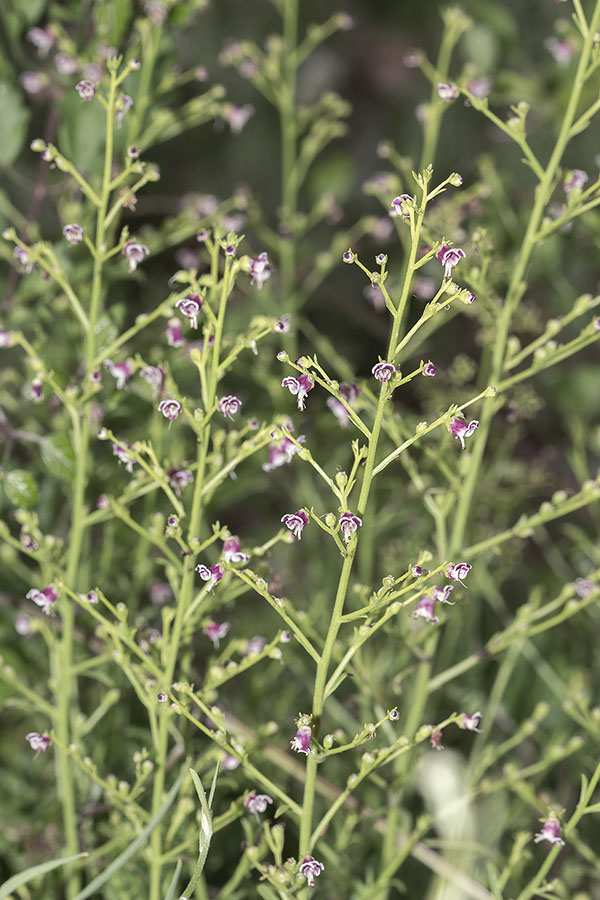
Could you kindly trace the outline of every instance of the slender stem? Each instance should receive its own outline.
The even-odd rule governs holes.
[[[332,653],[340,626],[351,573],[359,538],[357,534],[352,540],[342,566],[329,626],[322,653],[316,671],[312,710],[313,729],[317,735],[320,726],[325,700],[325,690]],[[376,456],[386,404],[389,397],[388,385],[384,383],[381,387],[369,443],[363,479],[357,507],[358,516],[362,518],[366,511],[374,475]],[[402,292],[392,326],[388,349],[388,359],[397,344],[404,311],[408,300],[426,204],[426,187],[423,191],[423,203],[416,220],[412,242],[406,268]],[[311,837],[317,768],[316,754],[309,754],[307,759],[305,784],[300,828],[299,847],[300,859],[311,851]]]
[[[184,568],[177,600],[177,609],[170,637],[163,675],[165,689],[169,687],[174,677],[183,629],[185,615],[192,601],[194,586],[194,557],[187,556],[184,561]],[[220,302],[215,332],[215,337],[208,380],[207,400],[210,408],[214,404],[218,382],[218,373],[225,314],[231,283],[231,260],[226,258],[221,288]],[[198,441],[196,471],[189,523],[189,536],[196,536],[200,528],[202,513],[202,498],[208,446],[210,441],[211,423],[209,419]],[[168,747],[168,717],[162,716],[160,722],[158,745],[156,749],[155,774],[152,802],[152,816],[161,808],[163,798],[166,759]],[[161,895],[162,841],[163,832],[160,824],[153,832],[151,841],[150,900],[159,900]],[[213,254],[213,286],[217,283],[218,245]]]
[[[102,252],[105,236],[105,217],[109,199],[113,146],[115,83],[115,73],[111,72],[107,105],[105,149],[102,188],[97,215],[94,265],[93,270],[85,357],[87,373],[91,372],[95,353],[95,335],[101,300],[102,278]],[[86,526],[85,493],[87,473],[91,419],[91,404],[74,420],[76,461],[72,507],[72,521],[67,560],[66,583],[72,590],[76,590],[82,543]],[[64,747],[70,744],[70,718],[74,708],[75,681],[72,670],[74,605],[65,601],[62,611],[62,634],[55,667],[58,674],[56,699],[57,715],[55,726],[58,740]],[[62,804],[66,851],[69,856],[79,851],[72,767],[67,753],[56,749],[57,778]],[[67,873],[67,898],[73,898],[79,891],[80,873],[72,867]]]
[[[586,71],[593,46],[594,36],[600,20],[600,0],[597,0],[581,54],[572,90],[557,140],[541,181],[536,191],[534,204],[524,239],[512,273],[500,319],[492,358],[490,382],[498,381],[503,371],[506,348],[511,321],[522,293],[522,284],[535,244],[535,239],[552,189],[554,178],[570,136],[570,131],[577,112],[577,108],[584,85]],[[456,552],[462,545],[487,441],[490,432],[494,409],[493,400],[484,402],[477,439],[475,442],[467,475],[459,497],[451,536],[451,552]]]
[[[281,224],[282,234],[279,239],[279,252],[281,307],[283,311],[294,312],[296,303],[293,298],[295,286],[295,243],[291,236],[292,223],[297,210],[298,192],[298,183],[296,170],[297,150],[296,95],[298,12],[298,0],[286,0],[282,8],[283,26],[282,82],[279,98],[281,147]],[[286,348],[293,359],[297,357],[296,335],[291,332],[285,338]]]

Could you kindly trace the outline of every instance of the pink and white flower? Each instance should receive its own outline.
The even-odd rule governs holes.
[[[26,735],[26,739],[30,745],[31,749],[37,752],[44,752],[49,748],[51,741],[49,735],[35,732],[31,732]]]
[[[180,319],[172,318],[167,322],[167,342],[169,346],[176,348],[184,346],[186,342],[183,337]]]
[[[472,715],[464,714],[461,719],[460,726],[463,730],[468,730],[480,733],[482,732],[478,727],[480,721],[482,717],[482,712],[476,712]]]
[[[64,225],[63,234],[67,241],[73,246],[79,243],[83,240],[84,234],[82,226],[75,223]]]
[[[390,215],[401,217],[406,219],[410,218],[410,212],[414,207],[414,199],[411,195],[403,194],[394,198],[391,202]]]
[[[388,382],[396,372],[396,368],[392,363],[385,361],[381,361],[373,366],[372,373],[376,379],[382,383]]]
[[[44,614],[50,615],[56,601],[58,597],[58,593],[54,585],[49,585],[41,590],[34,588],[30,589],[26,594],[26,598],[33,601],[38,606],[39,606]]]
[[[462,584],[463,579],[466,578],[472,567],[471,565],[465,562],[458,563],[454,563],[450,564],[446,571],[446,576],[451,579]]]
[[[216,649],[217,647],[218,649],[220,640],[226,636],[230,628],[230,623],[227,622],[219,623],[212,621],[203,626],[203,632],[213,643]]]
[[[453,270],[460,261],[462,259],[466,257],[465,251],[460,248],[452,248],[445,244],[443,244],[438,251],[436,255],[441,264],[444,266],[444,278],[451,278]]]
[[[465,445],[464,440],[472,435],[479,426],[479,420],[473,420],[467,424],[466,420],[460,417],[454,417],[450,423],[449,428],[451,434],[460,440],[462,449],[465,450]]]
[[[306,439],[304,435],[299,435],[295,442],[286,436],[280,441],[269,445],[269,461],[263,464],[263,470],[267,472],[291,462],[293,457],[301,449],[296,445],[304,443]]]
[[[288,376],[283,379],[281,383],[281,387],[287,387],[292,395],[297,397],[297,405],[299,410],[304,410],[305,406],[304,402],[308,394],[314,386],[312,378],[307,374],[302,374],[297,377]]]
[[[242,405],[241,399],[235,395],[227,395],[219,400],[218,404],[218,408],[225,418],[230,418],[232,419]]]
[[[209,582],[208,590],[211,591],[216,584],[223,578],[224,572],[223,567],[219,564],[208,567],[202,564],[195,566],[195,570],[200,576],[203,581]]]
[[[281,520],[293,534],[296,539],[301,540],[302,532],[309,522],[309,518],[305,510],[301,509],[295,513],[282,516]]]
[[[315,877],[318,877],[324,870],[324,865],[311,856],[305,856],[299,866],[299,874],[306,879],[309,887],[313,887]]]
[[[260,290],[265,282],[271,277],[271,266],[266,252],[262,252],[255,258],[251,258],[249,268],[249,273],[251,277],[251,283]]]
[[[435,616],[435,601],[430,595],[423,595],[419,600],[417,607],[411,614],[413,618],[417,618],[421,617],[431,623],[436,623],[439,621],[439,617]]]
[[[175,306],[180,310],[183,315],[189,319],[191,328],[196,329],[198,328],[198,316],[204,301],[202,296],[195,294],[191,294],[189,297],[180,299],[176,302]]]
[[[133,362],[129,359],[121,363],[114,363],[111,359],[106,359],[103,364],[104,368],[108,369],[110,373],[116,380],[116,386],[118,390],[123,389],[127,380],[134,374],[134,367]]]
[[[454,585],[445,585],[444,588],[437,587],[433,587],[432,594],[434,601],[439,602],[443,604],[450,605],[455,605],[449,601],[449,597],[454,588]]]
[[[96,90],[95,85],[91,80],[81,80],[76,84],[76,89],[80,97],[84,101],[89,102],[94,98]]]
[[[273,801],[270,796],[263,794],[250,793],[245,799],[244,804],[248,812],[255,814],[264,813]]]
[[[444,83],[438,83],[437,88],[438,95],[445,103],[455,99],[459,96],[459,91],[456,85],[453,83],[448,84]]]
[[[157,409],[166,418],[171,422],[178,418],[182,410],[181,404],[176,399],[163,399],[158,405]]]
[[[193,475],[191,471],[186,469],[181,469],[174,467],[168,472],[169,483],[176,493],[177,497],[181,497],[181,490],[193,481]]]
[[[142,262],[145,256],[149,255],[149,251],[148,247],[135,241],[128,241],[125,245],[122,251],[128,262],[129,272],[132,273],[136,270],[138,264]]]
[[[351,537],[362,524],[362,520],[360,518],[349,511],[344,511],[340,517],[339,526],[344,535],[345,543],[348,543]]]
[[[224,541],[222,553],[224,561],[234,563],[245,562],[249,560],[249,554],[241,552],[241,547],[238,537],[233,536]]]
[[[160,394],[164,385],[166,377],[166,372],[162,367],[154,366],[147,366],[140,370],[140,376],[150,385],[152,396],[156,397]]]
[[[561,846],[565,846],[565,842],[560,836],[560,822],[556,817],[552,816],[543,823],[541,832],[536,834],[533,839],[535,843],[546,841],[552,845]]]
[[[119,462],[125,464],[125,471],[131,475],[133,472],[133,467],[135,460],[130,453],[127,445],[121,446],[115,443],[112,444],[113,453],[119,460]],[[106,506],[102,506],[101,508],[106,508]]]
[[[331,396],[326,401],[328,407],[334,414],[342,427],[347,427],[349,420],[348,406],[352,408],[360,393],[360,389],[356,383],[341,383],[339,389],[340,395],[346,400],[347,406],[335,397]]]
[[[306,725],[302,725],[298,727],[295,737],[290,742],[290,746],[295,752],[307,755],[314,752],[310,747],[312,736],[312,730],[310,726]]]

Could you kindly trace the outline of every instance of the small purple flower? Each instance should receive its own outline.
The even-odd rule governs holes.
[[[465,252],[460,248],[451,248],[444,243],[436,254],[438,259],[444,267],[444,278],[452,278],[452,271],[462,258],[466,257]]]
[[[65,225],[63,229],[63,234],[69,243],[74,246],[82,241],[84,236],[83,228],[78,224],[74,223]]]
[[[220,761],[220,768],[224,771],[232,771],[239,767],[240,763],[238,759],[230,754],[226,754]]]
[[[438,83],[437,88],[438,95],[445,103],[455,99],[459,96],[459,92],[457,86],[453,83],[448,84],[442,83]]]
[[[587,174],[585,171],[578,169],[573,169],[567,173],[563,186],[564,191],[568,195],[574,190],[582,190],[584,186],[589,179]]]
[[[123,118],[127,113],[133,104],[133,99],[129,95],[123,94],[119,98],[116,105],[116,115],[117,127],[120,128],[122,123]]]
[[[96,503],[96,508],[100,510],[108,508],[109,504],[108,498],[104,494],[97,496]]]
[[[219,410],[225,418],[230,418],[232,419],[242,405],[242,402],[240,398],[234,395],[228,395],[219,399],[218,406]]]
[[[169,483],[176,493],[177,497],[181,497],[181,490],[193,481],[193,475],[191,471],[174,467],[168,472]]]
[[[350,248],[342,254],[342,260],[344,263],[351,264],[355,261],[355,256],[354,252]]]
[[[454,585],[445,585],[444,588],[434,587],[432,590],[432,594],[434,601],[449,605],[455,605],[449,601],[449,597],[454,588]]]
[[[27,32],[27,38],[36,48],[38,52],[38,56],[42,58],[47,56],[49,52],[56,40],[56,36],[53,30],[49,27],[39,28],[41,27],[32,27]]]
[[[314,752],[310,747],[312,735],[312,730],[310,726],[306,725],[302,725],[298,727],[295,737],[290,742],[291,747],[295,752],[307,755]]]
[[[376,255],[375,260],[378,265],[383,266],[387,263],[388,259],[387,254],[383,253],[380,253]]]
[[[305,406],[304,401],[310,391],[314,386],[312,378],[307,374],[301,374],[296,378],[292,376],[288,376],[283,379],[281,383],[281,387],[287,387],[292,395],[297,396],[297,405],[299,410],[304,410]]]
[[[138,264],[142,262],[145,256],[149,255],[149,250],[146,246],[135,241],[128,241],[125,245],[122,251],[128,262],[129,272],[132,273],[136,270]]]
[[[55,66],[59,74],[69,76],[74,74],[78,71],[79,65],[76,59],[64,53],[57,53],[54,59]]]
[[[25,614],[18,614],[15,616],[14,625],[15,629],[20,636],[27,637],[31,636],[33,633],[32,618]]]
[[[275,332],[282,333],[288,333],[290,329],[291,318],[290,314],[283,314],[280,319],[276,321],[273,327]]]
[[[423,569],[420,565],[416,565],[412,567],[411,572],[414,577],[419,577],[423,575]]]
[[[595,331],[600,331],[600,317],[596,317],[593,321],[593,326]],[[2,346],[1,342],[0,346]],[[1,337],[1,332],[0,335]]]
[[[560,823],[558,819],[552,816],[545,821],[542,827],[542,831],[536,834],[533,839],[535,843],[539,843],[541,841],[546,841],[557,846],[565,846],[565,842],[560,836]]]
[[[268,805],[272,804],[273,800],[269,795],[250,793],[245,799],[244,804],[248,812],[255,814],[264,813],[267,809]]]
[[[29,590],[26,595],[26,598],[32,601],[41,608],[44,614],[49,615],[57,599],[58,594],[54,585],[50,585],[40,590],[34,588]]]
[[[460,727],[464,730],[468,730],[480,733],[482,732],[478,727],[480,721],[482,717],[482,712],[475,712],[473,715],[463,714],[460,724]]]
[[[225,562],[231,562],[236,563],[249,561],[250,555],[242,552],[239,540],[237,537],[233,536],[224,541],[222,551],[223,558]]]
[[[168,699],[168,695],[163,691],[158,692],[158,693],[156,698],[159,703],[165,703]]]
[[[553,36],[549,36],[544,41],[544,47],[553,57],[557,64],[562,67],[568,65],[576,50],[575,46],[568,40],[560,40]]]
[[[249,640],[246,646],[245,655],[247,656],[261,653],[266,643],[265,637],[260,636],[256,636]]]
[[[468,83],[467,87],[472,96],[481,99],[487,97],[491,89],[492,83],[491,78],[484,76],[472,80]]]
[[[185,341],[183,337],[181,323],[177,318],[171,318],[167,324],[167,342],[169,346],[177,348],[185,345]]]
[[[139,371],[140,376],[150,385],[152,396],[157,397],[162,390],[166,376],[165,370],[161,367],[153,366],[148,366]]]
[[[116,386],[118,390],[123,389],[127,380],[134,374],[134,367],[131,360],[127,360],[121,363],[113,363],[111,359],[106,359],[102,365],[109,370],[111,375],[116,379]]]
[[[181,312],[185,316],[190,320],[190,327],[194,329],[198,329],[198,315],[203,304],[203,299],[200,295],[192,294],[189,297],[178,300],[175,305]]]
[[[212,590],[215,585],[223,578],[224,572],[223,567],[219,564],[208,567],[202,564],[200,564],[195,567],[195,571],[199,573],[202,580],[209,582],[208,591]]]
[[[419,600],[416,610],[413,611],[412,615],[415,619],[421,617],[431,623],[435,623],[439,621],[438,617],[434,615],[435,609],[435,602],[433,598],[428,595],[423,595]]]
[[[13,339],[12,332],[0,330],[0,349],[5,349],[11,347]]]
[[[96,90],[95,85],[92,81],[85,80],[77,82],[76,89],[80,97],[84,101],[90,101],[94,98]]]
[[[324,869],[324,865],[311,856],[305,856],[299,866],[299,874],[305,878],[309,887],[313,887],[315,877],[318,877]]]
[[[34,271],[35,264],[31,259],[28,250],[18,246],[14,248],[13,253],[17,269],[22,274],[30,274]]]
[[[472,567],[471,565],[464,562],[451,564],[446,571],[446,576],[457,582],[462,583],[463,579],[466,578]]]
[[[451,422],[449,427],[450,433],[460,441],[463,451],[465,447],[464,439],[472,436],[475,431],[479,426],[479,420],[472,420],[471,422],[467,423],[465,419],[456,416]]]
[[[396,372],[396,368],[392,363],[385,361],[381,361],[374,365],[372,369],[372,373],[376,379],[382,383],[388,382]]]
[[[302,508],[293,514],[286,514],[281,518],[281,522],[286,524],[287,527],[299,541],[301,540],[302,532],[309,522],[309,518],[306,512]]]
[[[413,209],[414,199],[411,195],[403,194],[394,198],[391,202],[390,215],[400,217],[407,219],[410,218],[410,211]]]
[[[299,452],[299,448],[296,443],[286,436],[280,442],[269,444],[269,461],[263,464],[263,470],[267,472],[291,462],[294,455]],[[303,444],[306,439],[304,435],[299,435],[297,439],[297,443]]]
[[[164,417],[170,420],[170,423],[179,417],[182,409],[181,405],[177,400],[171,399],[163,399],[158,405],[157,410],[162,413]]]
[[[49,747],[51,742],[50,737],[46,734],[42,734],[35,732],[31,732],[26,735],[26,739],[30,745],[31,749],[37,752],[45,752]]]
[[[422,374],[427,377],[434,377],[437,372],[437,367],[433,363],[429,362],[423,367]]]
[[[348,543],[353,533],[355,533],[360,526],[362,526],[362,521],[360,518],[349,511],[344,511],[340,517],[339,526],[344,535],[345,543]]]
[[[271,277],[271,266],[266,252],[261,252],[258,257],[250,259],[249,273],[251,277],[251,284],[256,286],[260,290],[265,282]]]
[[[220,624],[213,621],[210,621],[203,629],[204,634],[211,640],[216,648],[218,648],[220,640],[226,636],[230,628],[230,623],[226,622]]]
[[[588,597],[595,588],[596,586],[593,581],[581,578],[577,578],[574,585],[577,593],[580,598],[584,599]]]
[[[224,119],[229,125],[234,134],[240,133],[254,113],[254,108],[250,103],[243,106],[238,106],[234,104],[228,104],[223,115]]]
[[[342,427],[347,427],[349,419],[348,409],[341,401],[334,397],[330,396],[325,403],[334,414]],[[340,394],[346,401],[349,407],[353,407],[354,403],[359,396],[360,390],[356,383],[341,383],[339,390]]]
[[[388,719],[391,721],[395,721],[399,720],[399,713],[397,709],[394,709],[389,711],[388,715]]]
[[[37,402],[42,399],[43,391],[43,381],[41,377],[37,376],[32,381],[30,384],[29,396],[30,394],[31,399]]]
[[[125,469],[129,474],[133,474],[133,466],[135,459],[130,455],[128,446],[120,446],[115,443],[112,445],[113,455],[117,456],[120,462],[125,464]],[[101,508],[106,508],[106,506],[102,506]]]

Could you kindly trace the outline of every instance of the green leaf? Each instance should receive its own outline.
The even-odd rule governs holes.
[[[94,330],[96,338],[96,351],[99,355],[110,346],[116,339],[118,335],[118,331],[117,327],[109,316],[105,314],[100,317],[97,322]]]
[[[164,817],[176,798],[185,774],[184,768],[157,813],[139,835],[129,846],[126,850],[122,853],[82,890],[73,900],[85,900],[92,895],[134,856],[147,840],[152,832],[158,825]]]
[[[28,471],[22,470],[14,470],[6,474],[4,482],[4,489],[8,498],[13,505],[23,508],[30,508],[35,507],[39,499],[39,492],[37,484],[34,478]]]
[[[181,860],[178,860],[175,871],[166,895],[165,900],[174,900],[177,886],[182,866]]]
[[[30,114],[22,101],[21,93],[7,82],[0,82],[0,120],[2,124],[3,135],[0,144],[0,165],[10,165],[17,157],[25,141]]]
[[[81,170],[92,171],[98,167],[104,139],[105,121],[105,114],[98,100],[83,102],[75,90],[66,93],[60,106],[59,113],[61,122],[58,133],[58,144],[65,155]]]
[[[212,816],[205,792],[198,774],[191,768],[189,769],[201,806],[199,845],[199,856],[189,883],[181,896],[181,900],[185,900],[192,897],[196,885],[202,873],[206,860],[212,836]],[[211,803],[217,776],[218,764],[213,779],[213,785],[211,791]]]
[[[47,0],[28,0],[18,6],[19,13],[27,22],[29,24],[36,22],[41,16],[46,6]]]
[[[31,867],[12,877],[5,882],[0,886],[0,900],[8,897],[24,884],[33,879],[78,859],[89,856],[87,853],[81,853],[76,855],[53,860]]]
[[[99,38],[105,40],[110,46],[118,46],[126,29],[132,14],[131,0],[97,0],[94,9],[93,17],[96,24],[96,33]]]
[[[44,440],[41,446],[41,452],[42,460],[47,469],[53,476],[67,481],[71,481],[74,475],[75,467],[75,458],[73,450],[67,435],[55,435],[54,437]]]

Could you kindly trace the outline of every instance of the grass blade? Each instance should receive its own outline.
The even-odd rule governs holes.
[[[0,900],[7,897],[31,879],[44,874],[78,859],[88,856],[87,852],[79,854],[49,861],[36,865],[25,870],[12,877],[0,885]]]
[[[194,770],[190,768],[190,772],[201,806],[200,828],[199,841],[199,856],[189,883],[181,896],[181,900],[186,900],[191,897],[204,868],[212,836],[212,816],[209,804],[207,800],[205,792],[198,774]],[[210,797],[211,803],[214,792],[218,770],[218,765],[213,780]]]

